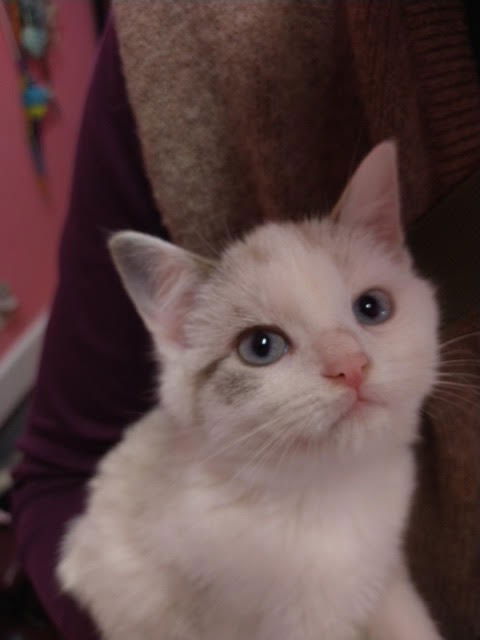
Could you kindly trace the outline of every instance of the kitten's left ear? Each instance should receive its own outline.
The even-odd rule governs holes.
[[[397,151],[396,144],[392,141],[385,141],[376,146],[363,160],[353,175],[333,212],[333,217],[343,223],[354,225],[360,225],[371,230],[381,241],[387,244],[392,248],[403,246],[404,238],[401,223],[400,198]]]

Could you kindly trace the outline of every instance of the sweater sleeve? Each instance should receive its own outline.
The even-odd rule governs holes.
[[[13,511],[19,558],[49,616],[67,640],[92,640],[96,635],[89,620],[70,599],[60,593],[54,574],[61,539],[67,523],[82,510],[86,483],[102,455],[118,441],[124,428],[147,410],[154,402],[154,367],[147,333],[122,288],[107,251],[106,242],[110,231],[128,228],[166,237],[143,168],[133,117],[127,100],[114,28],[110,21],[103,39],[86,103],[77,152],[70,205],[60,249],[59,284],[51,312],[38,379],[26,432],[19,445],[24,457],[14,473]]]

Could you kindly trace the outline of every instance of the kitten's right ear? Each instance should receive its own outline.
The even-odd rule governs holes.
[[[213,266],[212,262],[153,236],[131,231],[124,231],[113,234],[109,241],[109,247],[116,267],[127,291],[147,327],[155,337],[160,349],[180,348],[185,345],[184,326],[185,317],[191,306],[196,288],[208,275]]]

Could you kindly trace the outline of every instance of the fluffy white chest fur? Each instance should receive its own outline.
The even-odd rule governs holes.
[[[261,499],[258,504],[249,504],[221,492],[212,494],[195,492],[186,498],[197,502],[196,527],[187,529],[178,552],[184,554],[187,566],[201,580],[211,580],[212,588],[205,612],[209,616],[215,611],[228,616],[227,625],[218,635],[219,639],[225,637],[226,629],[237,630],[239,638],[251,637],[260,640],[283,638],[310,640],[321,638],[344,640],[358,637],[358,629],[364,629],[384,587],[387,575],[398,555],[392,547],[398,542],[406,511],[406,483],[391,494],[380,521],[377,516],[379,499],[384,502],[385,476],[378,470],[359,487],[357,482],[349,487],[332,488],[329,496],[321,489],[297,498],[283,498],[268,505]],[[405,476],[411,471],[405,459],[395,471]],[[179,521],[178,536],[190,520],[188,510],[190,505],[186,503],[185,522]],[[251,626],[250,633],[245,626],[247,621]]]
[[[399,544],[411,492],[413,467],[408,448],[385,454],[385,460],[367,461],[360,467],[317,474],[318,485],[300,493],[241,491],[232,483],[220,481],[196,464],[188,468],[177,451],[169,450],[169,431],[159,411],[153,413],[136,426],[118,448],[104,460],[96,480],[88,514],[75,526],[66,543],[66,558],[61,569],[62,580],[95,612],[112,638],[140,637],[147,639],[223,640],[228,639],[351,640],[362,637],[390,576],[401,561]]]

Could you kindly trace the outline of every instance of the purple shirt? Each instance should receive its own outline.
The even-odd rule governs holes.
[[[107,250],[106,243],[109,232],[121,229],[132,229],[166,237],[143,168],[134,120],[127,99],[114,29],[110,21],[105,33],[86,104],[77,152],[70,208],[61,244],[59,284],[53,306],[27,431],[20,444],[24,459],[15,471],[14,518],[20,560],[49,615],[67,640],[91,640],[97,637],[87,617],[77,609],[71,600],[60,594],[54,575],[62,535],[68,522],[83,509],[86,482],[92,475],[99,460],[119,439],[125,427],[145,412],[154,402],[154,367],[148,335],[120,283]]]

